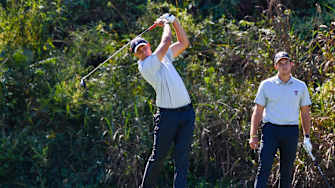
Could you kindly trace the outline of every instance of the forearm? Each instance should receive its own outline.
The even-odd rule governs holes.
[[[184,45],[185,49],[186,48],[189,46],[189,41],[187,36],[186,33],[178,20],[179,19],[175,19],[174,23],[173,21],[173,26],[176,33],[177,40]]]
[[[171,29],[169,25],[170,24],[164,24],[163,32],[161,42],[160,44],[164,45],[168,45],[169,47],[171,44],[172,38]]]
[[[171,44],[172,40],[171,32],[171,28],[170,28],[169,24],[164,24],[163,28],[163,32],[160,44],[159,45],[155,51],[154,53],[155,53],[160,61],[162,61],[163,58],[167,52]]]
[[[258,130],[260,123],[262,119],[262,113],[261,113],[255,109],[252,115],[251,122],[250,137],[252,137],[258,134]]]
[[[264,107],[262,105],[256,104],[254,108],[253,115],[252,113],[251,123],[250,136],[251,138],[257,136],[258,132],[258,128],[262,119],[263,115]]]
[[[303,112],[305,113],[301,113],[302,126],[303,130],[303,134],[306,135],[310,135],[311,121],[310,115],[309,112]]]

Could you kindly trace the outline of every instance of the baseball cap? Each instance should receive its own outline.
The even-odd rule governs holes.
[[[279,51],[281,52],[276,53],[274,59],[274,64],[278,63],[279,61],[280,60],[284,58],[286,59],[290,59],[288,53],[284,51]]]
[[[136,53],[137,49],[141,46],[148,44],[148,42],[144,39],[140,37],[136,37],[138,38],[133,39],[130,44],[131,52]]]

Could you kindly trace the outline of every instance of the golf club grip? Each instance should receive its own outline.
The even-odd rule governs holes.
[[[149,31],[153,30],[157,25],[158,24],[154,24],[148,28]]]
[[[306,149],[307,152],[312,159],[313,163],[314,162],[316,158],[314,156],[311,151],[310,151]]]

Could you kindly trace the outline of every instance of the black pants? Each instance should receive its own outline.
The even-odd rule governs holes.
[[[259,165],[256,179],[254,187],[257,188],[265,188],[267,184],[268,178],[270,174],[272,167],[273,160],[278,148],[280,152],[280,188],[287,188],[291,187],[293,164],[296,157],[297,146],[298,140],[299,130],[298,125],[290,125],[284,126],[280,125],[276,125],[269,123],[263,125],[262,131],[262,135],[260,147]]]
[[[154,188],[156,184],[157,179],[159,176],[159,171],[162,166],[163,159],[164,159],[173,143],[175,147],[174,156],[175,163],[174,180],[174,188],[185,188],[187,185],[187,180],[186,180],[189,163],[189,153],[193,135],[195,117],[195,113],[191,104],[187,106],[179,109],[160,109],[154,116],[154,121],[155,125],[154,132],[154,142],[151,156],[150,157],[147,162],[141,187],[144,188]]]

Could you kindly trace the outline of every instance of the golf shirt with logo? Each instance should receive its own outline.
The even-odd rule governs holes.
[[[166,54],[161,61],[160,61],[155,53],[141,61],[140,59],[138,62],[138,68],[141,74],[144,78],[154,89],[156,93],[156,106],[163,108],[178,108],[190,104],[191,102],[189,95],[182,79],[172,63],[173,57],[172,50],[169,48]]]
[[[311,105],[311,102],[307,87],[305,83],[291,76],[290,80],[285,83],[277,75],[261,82],[254,102],[265,107],[263,113],[263,122],[265,123],[269,122],[274,124],[283,125],[299,125],[299,117],[300,107],[304,106]]]

